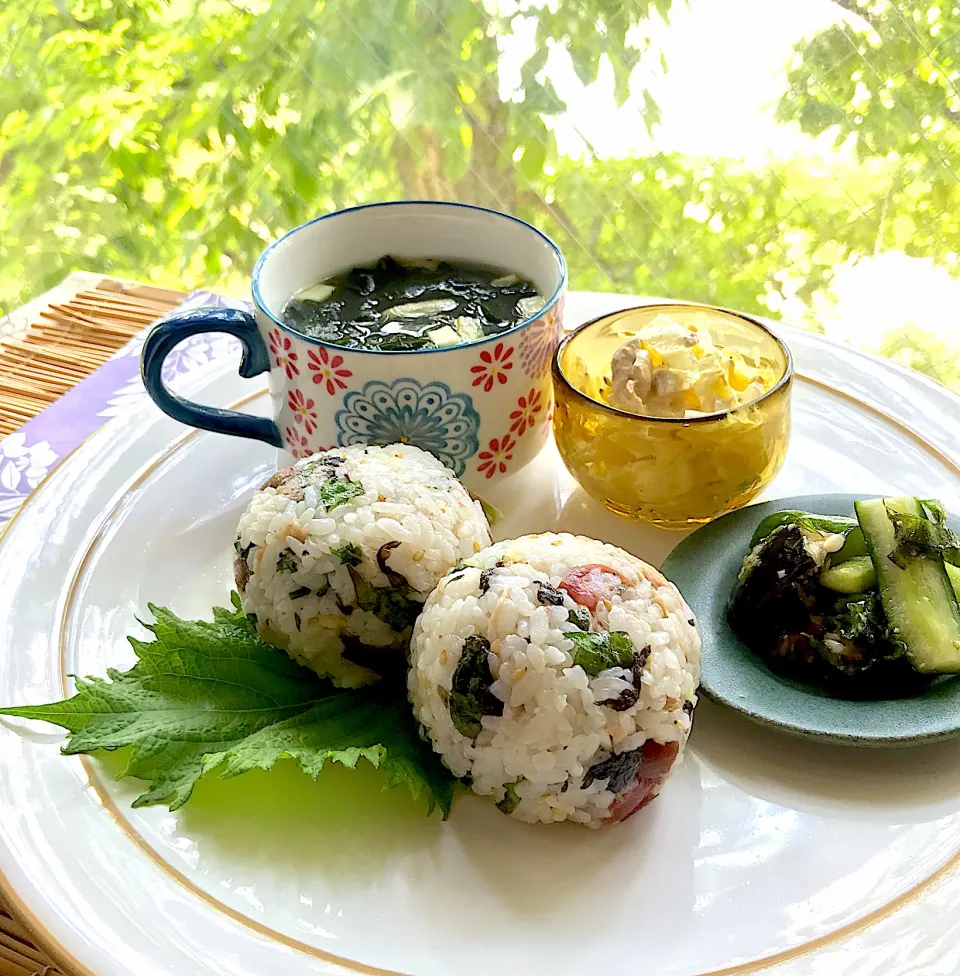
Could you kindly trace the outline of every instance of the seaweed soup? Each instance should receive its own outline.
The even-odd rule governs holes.
[[[543,308],[545,301],[531,282],[507,270],[449,260],[428,258],[402,259],[384,256],[371,266],[351,268],[300,291],[289,300],[280,315],[284,324],[300,334],[346,347],[388,351],[414,351],[450,347],[507,331]]]

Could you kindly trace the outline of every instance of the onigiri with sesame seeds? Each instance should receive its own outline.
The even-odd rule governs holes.
[[[694,617],[676,587],[649,565],[613,545],[567,534],[540,534],[496,544],[475,555],[441,580],[414,627],[408,688],[416,716],[433,747],[454,775],[468,778],[474,792],[493,797],[502,812],[527,823],[574,821],[593,827],[626,819],[653,799],[681,756],[691,728],[700,668],[700,638]]]
[[[344,688],[371,683],[387,673],[402,675],[412,626],[430,592],[447,572],[491,543],[489,526],[479,503],[471,498],[452,472],[429,453],[409,445],[337,448],[308,457],[269,479],[255,494],[240,520],[235,543],[235,578],[244,611],[254,616],[262,639],[283,648],[294,658]]]

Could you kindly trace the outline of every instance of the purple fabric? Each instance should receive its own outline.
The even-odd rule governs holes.
[[[0,441],[0,525],[12,518],[24,499],[57,465],[64,457],[107,422],[120,423],[134,410],[149,400],[140,378],[139,355],[149,328],[145,329],[114,354],[112,358],[34,418]],[[212,333],[194,336],[177,347],[165,362],[164,380],[173,391],[217,359],[239,354],[239,343],[233,337]],[[250,303],[198,290],[190,294],[177,311],[208,306],[251,308]]]

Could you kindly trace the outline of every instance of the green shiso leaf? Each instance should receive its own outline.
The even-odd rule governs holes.
[[[499,522],[503,516],[502,511],[490,503],[481,498],[477,498],[484,514],[490,526],[492,526]]]
[[[347,543],[342,546],[331,548],[331,553],[339,560],[341,564],[350,567],[354,567],[362,564],[362,553],[359,547],[352,543]]]
[[[320,497],[327,512],[331,511],[341,504],[363,493],[364,489],[360,482],[355,482],[333,478],[324,482],[320,488]]]
[[[585,633],[578,631],[569,631],[563,635],[574,642],[574,664],[581,666],[586,673],[596,677],[601,671],[617,666],[627,668],[631,665],[634,652],[633,645],[628,633],[615,631],[611,632],[603,631],[591,633]]]
[[[401,633],[414,624],[423,607],[421,602],[413,598],[414,591],[406,584],[384,587],[375,587],[355,573],[353,579],[357,597],[357,604],[361,610],[371,612],[390,627],[395,633]]]
[[[70,731],[64,755],[132,747],[129,761],[120,775],[148,780],[149,788],[133,805],[166,804],[172,811],[186,803],[200,777],[215,768],[226,778],[257,768],[268,770],[280,759],[293,759],[305,773],[315,778],[328,760],[354,769],[361,758],[384,771],[385,789],[404,784],[415,798],[426,796],[429,813],[438,805],[445,818],[450,811],[455,781],[420,737],[408,703],[380,686],[354,690],[339,690],[261,639],[233,593],[233,609],[214,608],[214,621],[184,621],[165,608],[149,605],[155,621],[143,625],[154,634],[152,642],[129,638],[139,661],[128,671],[108,670],[109,680],[90,678],[77,680],[77,695],[58,703],[0,709],[0,714],[45,721]]]

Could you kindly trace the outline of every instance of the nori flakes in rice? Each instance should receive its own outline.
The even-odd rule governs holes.
[[[452,774],[469,780],[475,793],[492,796],[502,812],[521,821],[550,823],[569,819],[594,827],[628,818],[656,796],[682,751],[690,730],[699,674],[700,638],[680,593],[658,571],[618,548],[578,536],[546,534],[497,543],[439,582],[414,627],[408,688],[417,719]]]
[[[272,477],[253,497],[239,524],[233,566],[245,613],[254,614],[262,637],[288,651],[292,657],[347,688],[403,672],[411,628],[425,600],[441,577],[489,543],[489,528],[480,506],[470,498],[453,473],[429,453],[408,445],[339,448],[307,458]]]
[[[488,658],[490,651],[489,641],[477,635],[471,635],[464,640],[459,661],[453,675],[449,703],[450,713],[455,727],[467,738],[476,738],[482,730],[481,720],[484,715],[498,716],[503,714],[503,703],[489,691],[494,679],[489,669]]]

